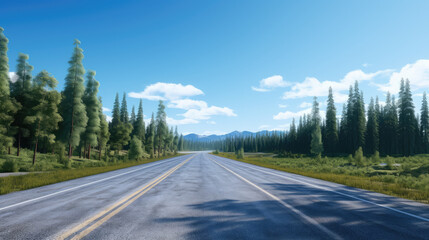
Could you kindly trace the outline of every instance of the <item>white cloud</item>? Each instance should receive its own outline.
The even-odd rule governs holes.
[[[252,86],[251,88],[253,91],[262,92],[267,92],[270,90],[266,89],[260,88]]]
[[[399,92],[401,79],[409,79],[412,90],[416,90],[425,89],[429,88],[429,59],[419,59],[415,63],[406,65],[398,72],[393,72],[390,77],[389,82],[385,84],[381,84],[377,85],[381,91],[388,92],[395,94]]]
[[[102,111],[105,112],[111,112],[112,110],[106,107],[102,107]]]
[[[150,100],[175,100],[187,97],[205,94],[201,90],[191,85],[186,85],[171,83],[167,83],[157,82],[159,83],[152,84],[146,87],[142,92],[138,93],[134,92],[130,92],[128,95],[134,98],[142,98]]]
[[[176,100],[172,100],[167,106],[171,108],[175,108],[187,110],[197,108],[201,109],[202,108],[207,108],[208,106],[206,102],[205,101],[188,99],[180,99]]]
[[[111,122],[112,121],[112,117],[107,115],[105,115],[106,117],[107,122]]]
[[[195,124],[200,123],[201,120],[208,120],[213,116],[217,115],[230,116],[237,116],[232,109],[225,107],[209,106],[206,101],[190,99],[189,97],[205,94],[201,90],[191,85],[187,85],[185,86],[181,84],[165,83],[157,82],[159,83],[152,84],[146,87],[143,92],[138,93],[132,92],[128,94],[130,97],[139,98],[143,98],[151,100],[168,100],[167,107],[186,110],[183,114],[177,114],[184,117],[181,119],[167,118],[167,123],[171,125],[176,125]],[[215,121],[206,121],[210,124],[215,124]]]
[[[365,73],[361,70],[355,70],[346,74],[342,80],[338,81],[320,81],[316,78],[312,77],[308,77],[302,82],[296,83],[292,86],[290,91],[285,92],[282,99],[293,99],[306,97],[321,96],[326,96],[328,93],[330,87],[332,87],[333,91],[334,98],[337,103],[343,103],[347,100],[348,96],[344,91],[347,91],[352,84],[356,81],[372,80],[374,78],[380,75],[389,73],[393,70],[385,70],[379,71],[372,73]]]
[[[251,86],[252,90],[260,92],[266,92],[278,87],[285,87],[290,85],[291,84],[283,80],[283,77],[279,75],[275,75],[270,77],[262,79],[259,84],[259,87],[255,87]]]
[[[278,104],[279,108],[287,108],[287,105],[285,104],[279,104],[279,106]]]
[[[9,72],[9,78],[12,83],[16,82],[18,78],[18,75],[14,72]]]
[[[312,106],[312,103],[307,102],[303,102],[298,106],[302,108],[307,108]]]
[[[273,119],[276,120],[286,120],[294,118],[297,119],[305,114],[307,115],[311,114],[312,107],[307,109],[296,112],[287,111],[278,113],[278,114],[273,116]],[[326,112],[322,110],[320,110],[320,113],[319,113],[322,118],[326,115]]]
[[[167,120],[167,124],[170,125],[178,125],[195,124],[200,122],[198,120],[186,118],[178,120],[179,119],[175,119],[168,117],[165,119]]]
[[[190,109],[184,113],[179,115],[185,116],[184,117],[186,118],[198,120],[207,120],[211,118],[209,117],[216,115],[233,116],[237,116],[232,109],[231,109],[227,107],[223,107],[223,108],[215,106],[210,106],[212,107],[206,107],[198,109]]]

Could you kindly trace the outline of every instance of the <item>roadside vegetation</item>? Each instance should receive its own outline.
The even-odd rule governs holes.
[[[377,157],[379,156],[366,157],[358,150],[354,156],[342,157],[309,157],[298,154],[291,154],[287,155],[267,153],[245,153],[244,158],[241,157],[241,153],[224,153],[214,152],[216,155],[260,166],[283,171],[320,179],[350,186],[382,193],[408,199],[415,200],[425,203],[429,203],[429,155],[425,154],[408,157]]]
[[[175,155],[182,149],[182,134],[167,125],[164,102],[159,101],[157,112],[152,114],[149,124],[145,126],[142,99],[136,109],[133,105],[130,115],[126,96],[124,92],[121,103],[117,92],[112,111],[112,121],[107,121],[99,91],[100,82],[96,80],[96,72],[92,70],[85,70],[83,60],[84,56],[80,41],[75,39],[64,82],[64,88],[61,92],[56,89],[58,82],[56,78],[46,70],[33,75],[33,67],[29,61],[29,54],[19,53],[15,71],[11,70],[7,53],[9,41],[4,33],[4,29],[0,27],[0,172],[33,172],[26,175],[4,177],[0,178],[0,194],[21,190],[99,173],[162,159]]]
[[[40,154],[38,162],[34,165],[32,163],[32,151],[23,148],[20,157],[4,155],[0,156],[0,166],[4,172],[30,172],[25,175],[0,177],[0,195],[8,193],[32,188],[69,180],[92,175],[115,170],[129,167],[152,162],[179,155],[169,151],[165,156],[153,158],[137,158],[131,159],[130,152],[122,151],[115,155],[114,150],[107,154],[108,157],[101,160],[92,160],[74,157],[69,161],[65,156],[62,161],[57,154]],[[94,155],[99,154],[94,151]]]

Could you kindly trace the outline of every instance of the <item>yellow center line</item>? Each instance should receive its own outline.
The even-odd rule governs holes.
[[[79,239],[90,233],[90,232],[103,223],[119,212],[127,206],[133,202],[142,195],[151,189],[166,178],[196,155],[194,155],[169,170],[163,174],[141,188],[119,201],[90,218],[81,223],[69,230],[60,235],[57,239],[65,239],[81,230],[110,211],[112,212],[92,225],[92,226],[83,231],[71,239]],[[117,207],[123,204],[120,208]],[[118,208],[113,212],[112,210]]]

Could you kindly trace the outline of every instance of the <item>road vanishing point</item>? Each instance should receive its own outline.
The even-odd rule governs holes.
[[[146,164],[13,193],[0,196],[0,239],[203,239],[419,239],[429,239],[429,205],[324,181],[256,166],[200,152],[181,156]]]

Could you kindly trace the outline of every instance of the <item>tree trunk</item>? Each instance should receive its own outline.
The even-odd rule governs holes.
[[[34,167],[35,164],[37,151],[38,145],[38,139],[36,139],[34,151],[33,156],[33,160],[32,164]]]
[[[72,147],[70,143],[69,144],[69,149],[68,158],[70,159],[72,155]]]
[[[90,159],[91,148],[91,144],[89,144],[88,151],[88,159]]]
[[[20,149],[21,137],[21,133],[19,133],[18,136],[18,143],[17,152],[17,156],[21,155],[20,154]]]

